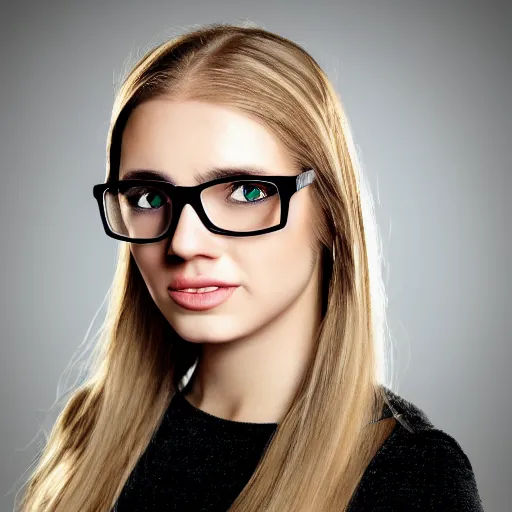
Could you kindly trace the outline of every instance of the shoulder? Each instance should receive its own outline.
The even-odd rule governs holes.
[[[394,416],[397,422],[391,434],[371,461],[364,474],[354,498],[355,500],[350,512],[365,510],[369,507],[375,511],[395,510],[405,506],[408,510],[422,510],[479,511],[483,510],[471,463],[467,455],[453,436],[434,425],[421,408],[385,387],[391,408],[386,407],[382,418]]]

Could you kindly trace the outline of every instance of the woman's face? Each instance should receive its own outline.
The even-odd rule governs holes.
[[[318,281],[317,243],[313,231],[310,186],[292,195],[287,223],[283,229],[266,234],[247,237],[230,237],[212,233],[204,226],[191,205],[185,205],[172,238],[149,244],[130,244],[130,249],[154,301],[176,332],[184,339],[191,342],[224,342],[243,338],[263,328],[282,315],[302,314],[294,305],[306,290],[316,289]],[[196,186],[194,174],[204,175],[211,168],[228,167],[242,170],[247,166],[263,169],[265,174],[289,176],[298,174],[284,145],[263,125],[235,109],[197,101],[176,101],[161,97],[139,105],[131,114],[123,134],[119,175],[122,180],[127,172],[140,169],[157,171],[178,186]],[[167,290],[177,276],[188,278],[207,277],[239,285],[225,302],[208,310],[190,310],[175,302]]]

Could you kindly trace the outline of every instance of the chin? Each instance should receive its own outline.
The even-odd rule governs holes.
[[[203,322],[200,317],[190,317],[188,318],[168,318],[169,322],[177,334],[183,339],[192,343],[224,343],[233,341],[240,337],[242,334],[232,327],[230,330],[227,320],[221,321],[218,319],[211,321],[205,318]]]
[[[202,344],[206,343],[211,344],[216,344],[227,343],[235,340],[237,338],[227,338],[225,333],[221,336],[215,336],[211,333],[193,332],[179,332],[176,328],[175,330],[183,340],[191,343]]]

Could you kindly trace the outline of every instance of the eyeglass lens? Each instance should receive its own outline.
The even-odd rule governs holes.
[[[218,228],[241,233],[261,230],[278,225],[281,218],[281,202],[278,188],[272,183],[260,180],[253,181],[230,181],[211,186],[202,190],[200,196],[202,205],[209,220]],[[131,238],[149,239],[158,237],[165,233],[171,223],[173,210],[171,198],[158,186],[131,186],[126,183],[115,189],[107,189],[104,194],[105,214],[109,225],[113,232]]]

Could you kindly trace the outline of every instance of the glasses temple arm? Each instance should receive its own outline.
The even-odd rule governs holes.
[[[315,177],[315,173],[314,169],[310,169],[298,175],[297,176],[296,181],[296,185],[297,191],[298,191],[313,182]]]

